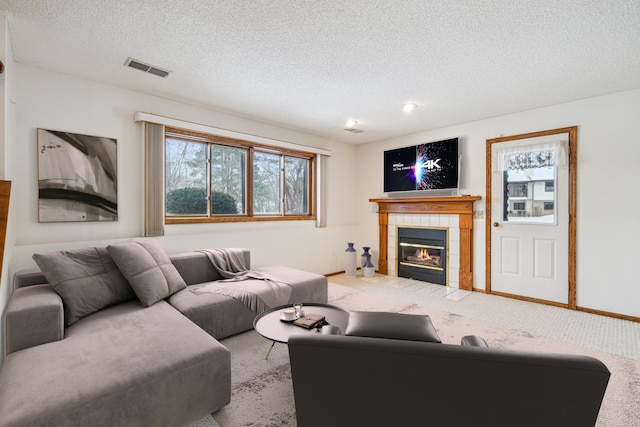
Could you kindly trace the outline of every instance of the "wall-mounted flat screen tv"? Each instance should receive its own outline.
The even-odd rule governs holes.
[[[459,184],[459,153],[458,138],[444,140],[384,151],[384,192],[395,192],[425,190],[457,189]]]

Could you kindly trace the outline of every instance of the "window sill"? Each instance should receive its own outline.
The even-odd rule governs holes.
[[[252,217],[244,216],[232,216],[210,217],[165,217],[165,224],[169,225],[174,224],[191,224],[214,223],[250,222],[283,221],[303,221],[314,220],[316,219],[315,215],[290,215],[286,216],[256,216]]]

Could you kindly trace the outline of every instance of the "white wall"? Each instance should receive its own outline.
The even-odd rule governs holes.
[[[640,180],[640,122],[636,117],[640,107],[640,89],[406,136],[359,146],[352,146],[303,133],[160,98],[120,89],[12,62],[6,37],[0,41],[0,56],[7,66],[6,79],[0,82],[4,92],[6,146],[2,152],[5,178],[13,180],[9,237],[5,259],[6,265],[0,290],[0,311],[4,311],[8,297],[8,279],[16,269],[34,266],[31,255],[36,252],[106,244],[112,241],[141,236],[143,226],[142,145],[142,125],[133,122],[133,112],[142,111],[332,150],[328,166],[328,227],[319,229],[311,222],[248,223],[168,226],[166,236],[159,240],[169,253],[205,247],[240,246],[251,248],[254,265],[283,264],[319,273],[337,272],[343,269],[345,242],[354,241],[359,249],[365,245],[372,246],[374,257],[378,254],[377,207],[367,199],[382,196],[382,150],[458,136],[462,138],[463,167],[461,193],[485,196],[485,140],[490,138],[574,125],[578,125],[578,306],[640,317],[640,288],[634,267],[640,254],[637,243],[640,232],[635,222],[640,203],[635,186]],[[113,137],[118,139],[119,218],[116,223],[37,223],[36,128],[44,128]],[[475,219],[474,224],[474,286],[484,288],[484,219]],[[484,200],[475,203],[475,210],[484,210]],[[7,30],[0,25],[0,35]]]
[[[354,193],[342,184],[351,173],[355,158],[355,147],[295,131],[109,86],[16,63],[15,77],[16,83],[15,163],[20,166],[14,174],[14,207],[17,213],[12,225],[16,231],[15,253],[10,261],[11,273],[20,268],[35,266],[30,256],[35,252],[85,246],[89,244],[105,244],[112,241],[141,236],[143,231],[143,124],[133,122],[134,112],[141,111],[330,150],[334,153],[328,162],[328,228],[316,228],[314,221],[186,225],[171,225],[166,227],[166,236],[158,239],[168,252],[178,252],[207,247],[240,246],[250,248],[254,265],[283,264],[319,273],[329,273],[343,269],[343,252],[348,236],[356,233]],[[36,128],[52,129],[117,138],[118,142],[118,177],[119,183],[118,206],[119,218],[118,222],[58,223],[38,223],[37,188]]]
[[[0,178],[13,180],[8,234],[3,275],[0,287],[0,313],[4,313],[11,289],[10,280],[17,269],[33,267],[32,253],[106,244],[128,238],[139,238],[143,232],[143,125],[133,121],[135,111],[142,111],[208,125],[330,150],[333,155],[327,162],[327,228],[316,228],[314,221],[242,223],[229,224],[171,225],[166,227],[166,236],[158,239],[168,253],[174,253],[202,248],[223,247],[245,247],[251,250],[253,266],[280,264],[322,274],[343,270],[344,249],[357,233],[354,190],[344,184],[354,173],[355,147],[293,130],[215,112],[198,107],[109,86],[12,62],[8,34],[6,40],[0,37],[0,56],[7,67],[6,80],[0,76],[0,91],[4,91],[5,129],[3,136],[7,142],[0,154]],[[118,190],[119,218],[118,222],[58,223],[38,223],[36,128],[43,128],[116,138],[118,142]],[[5,35],[5,20],[0,15],[0,35]]]
[[[491,138],[578,125],[577,212],[577,306],[631,316],[640,317],[640,286],[636,266],[640,257],[640,228],[637,224],[637,214],[640,210],[637,185],[640,180],[640,89],[469,123],[405,136],[357,147],[359,196],[358,201],[358,215],[360,223],[359,241],[378,248],[377,206],[367,199],[382,196],[382,152],[387,149],[461,136],[462,165],[461,193],[485,197],[485,154],[486,140]],[[474,288],[485,288],[485,219],[475,219],[474,224]],[[484,211],[484,199],[474,204],[474,209]]]

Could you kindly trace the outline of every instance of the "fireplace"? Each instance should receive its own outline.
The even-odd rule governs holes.
[[[377,198],[368,200],[378,204],[379,246],[378,273],[395,276],[397,274],[396,225],[412,226],[448,227],[446,282],[448,286],[465,290],[473,291],[473,202],[480,200],[480,196],[455,196],[453,197],[404,198]]]
[[[397,270],[397,276],[443,285],[447,285],[447,250],[448,232],[447,228],[419,227],[397,227]]]

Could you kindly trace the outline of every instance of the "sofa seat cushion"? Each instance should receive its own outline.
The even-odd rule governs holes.
[[[259,314],[239,299],[229,295],[226,291],[231,285],[235,288],[241,287],[250,291],[255,290],[259,298],[265,297],[262,293],[269,291],[263,280],[246,280],[239,282],[222,282],[216,281],[192,285],[168,298],[168,302],[185,316],[215,338],[220,339],[252,329],[255,316]],[[269,300],[276,305],[286,304],[289,300],[278,300],[269,295]],[[269,309],[269,305],[263,304],[264,310]]]
[[[328,303],[328,280],[325,276],[309,272],[283,266],[264,266],[253,269],[256,271],[263,273],[275,281],[287,283],[293,288],[289,302],[304,302]]]
[[[100,311],[83,319],[67,329],[66,336],[63,340],[29,348],[9,354],[6,358],[0,379],[0,425],[32,426],[65,425],[85,425],[100,426],[133,425],[175,426],[184,425],[219,409],[230,401],[230,355],[227,349],[163,301],[144,309],[138,301],[133,300]]]
[[[248,280],[237,282],[224,282],[216,281],[192,285],[168,298],[168,302],[183,314],[215,338],[221,339],[253,328],[253,321],[257,313],[235,298],[216,292],[232,286],[244,288],[248,290],[256,290],[257,294],[271,303],[270,306],[274,306],[286,304],[296,301],[306,303],[312,302],[321,303],[327,303],[328,285],[327,277],[291,268],[278,266],[272,266],[253,269],[265,274],[273,281],[287,284],[292,288],[288,300],[275,300],[273,294],[267,296],[260,293],[267,292],[269,288],[262,280]]]

